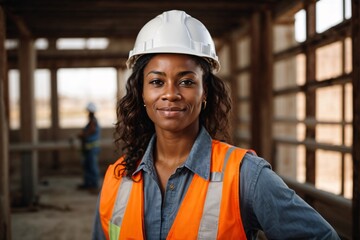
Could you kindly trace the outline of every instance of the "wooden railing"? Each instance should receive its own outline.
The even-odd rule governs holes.
[[[338,233],[342,239],[352,239],[352,201],[341,196],[336,195],[322,190],[317,189],[313,184],[306,183],[302,183],[298,182],[294,179],[282,176],[281,176],[286,184],[296,192],[300,196],[307,201],[329,222],[334,228]]]

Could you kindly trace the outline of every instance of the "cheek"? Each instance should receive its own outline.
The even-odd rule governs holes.
[[[154,93],[144,86],[142,96],[144,103],[146,104],[150,103],[151,99],[153,99],[153,97]]]
[[[145,93],[147,94],[143,94],[143,100],[145,104],[149,105],[153,103],[155,100],[156,102],[156,94],[152,93]]]

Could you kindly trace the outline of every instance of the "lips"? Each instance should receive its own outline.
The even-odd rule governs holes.
[[[158,108],[158,110],[163,111],[183,111],[185,110],[179,107],[161,107],[163,108]]]
[[[177,117],[184,112],[185,112],[185,109],[178,107],[172,106],[174,107],[162,107],[157,109],[159,112],[159,114],[165,117]]]

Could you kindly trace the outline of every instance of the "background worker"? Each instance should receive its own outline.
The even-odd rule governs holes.
[[[88,122],[81,132],[77,135],[81,141],[81,150],[83,158],[82,160],[83,170],[83,183],[77,187],[78,189],[82,189],[97,190],[99,187],[99,176],[98,155],[100,150],[99,146],[100,132],[100,127],[97,120],[95,116],[96,107],[94,103],[88,103],[86,108],[88,112]]]
[[[228,130],[231,101],[225,83],[214,74],[219,70],[220,65],[212,38],[204,25],[184,12],[175,10],[166,12],[148,22],[139,33],[127,63],[133,71],[127,82],[127,93],[118,103],[117,107],[116,142],[122,145],[123,155],[119,160],[110,166],[105,176],[96,213],[93,239],[256,239],[259,230],[263,231],[268,239],[340,239],[334,229],[311,207],[290,189],[285,184],[265,160],[246,150],[235,147],[222,140],[230,141]]]

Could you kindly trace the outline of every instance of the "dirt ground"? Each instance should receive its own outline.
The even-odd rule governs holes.
[[[12,240],[43,240],[47,239],[58,240],[84,240],[91,239],[91,234],[97,198],[97,194],[82,190],[77,190],[77,185],[81,183],[81,177],[59,176],[53,176],[44,178],[39,186],[40,197],[38,206],[34,208],[18,209],[12,209],[11,220]]]

